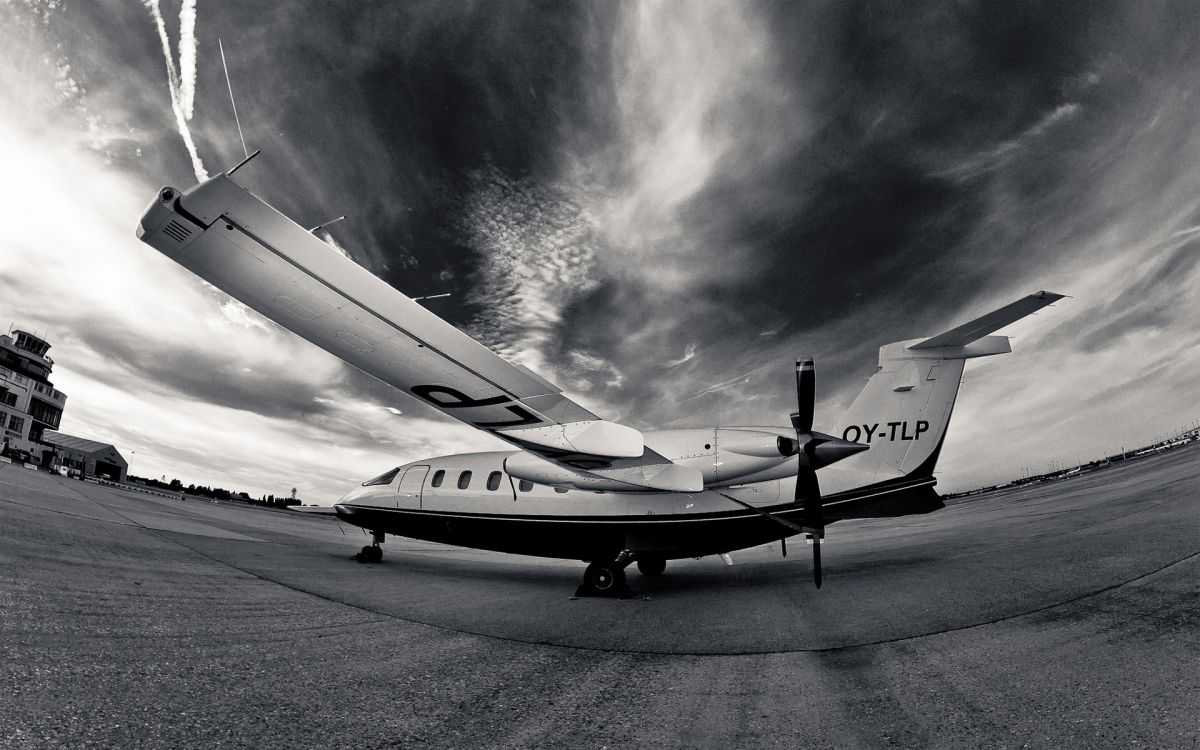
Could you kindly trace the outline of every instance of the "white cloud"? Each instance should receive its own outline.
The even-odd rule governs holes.
[[[514,180],[493,169],[473,176],[474,189],[468,198],[462,221],[468,240],[480,255],[480,282],[474,285],[471,301],[487,311],[470,322],[470,333],[503,355],[527,366],[553,381],[564,377],[544,357],[553,346],[564,308],[572,301],[594,289],[597,283],[594,275],[595,247],[591,226],[578,207],[529,181]]]
[[[961,182],[971,180],[1002,167],[1030,144],[1042,136],[1052,127],[1075,116],[1080,110],[1080,105],[1069,102],[1059,105],[1045,114],[1036,122],[1016,137],[1005,141],[972,155],[958,164],[937,173],[937,176],[952,179]]]
[[[664,364],[668,367],[676,367],[685,363],[691,360],[696,356],[697,350],[696,344],[688,344],[682,356],[676,359],[667,360]]]
[[[730,169],[745,174],[779,156],[785,143],[794,143],[806,133],[806,122],[794,108],[787,90],[777,84],[775,50],[762,18],[753,7],[739,3],[697,3],[683,13],[672,4],[650,2],[624,5],[617,37],[613,78],[619,133],[612,147],[578,166],[579,200],[594,217],[606,251],[599,258],[609,276],[646,285],[663,294],[681,294],[706,281],[713,268],[709,260],[720,255],[722,272],[732,279],[744,270],[745,251],[730,240],[715,248],[685,218],[684,210],[715,178],[730,179]],[[782,119],[789,121],[785,132],[761,130]],[[757,128],[753,138],[746,138],[749,127]],[[602,192],[593,187],[600,180]]]
[[[329,232],[325,231],[320,233],[321,238],[329,245],[340,254],[347,258],[352,258],[348,250],[339,243],[337,241]]]

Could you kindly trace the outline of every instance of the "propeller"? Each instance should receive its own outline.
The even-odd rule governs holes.
[[[801,526],[726,495],[728,499],[756,511],[795,532],[807,534],[812,543],[814,560],[813,569],[815,586],[820,589],[822,581],[820,548],[824,533],[823,503],[816,470],[869,448],[868,446],[812,431],[815,403],[815,364],[812,358],[796,361],[797,411],[789,415],[796,438],[780,437],[777,442],[780,453],[785,456],[798,455],[798,469],[795,487],[794,504],[802,508]]]
[[[820,547],[824,534],[823,506],[818,478],[815,469],[818,459],[816,450],[823,443],[813,436],[812,427],[815,408],[815,362],[811,357],[796,363],[796,389],[798,410],[790,415],[792,425],[796,433],[797,447],[804,452],[807,461],[800,461],[794,493],[794,503],[803,506],[802,526],[811,540],[813,548],[813,571],[815,586],[820,589],[822,581]]]

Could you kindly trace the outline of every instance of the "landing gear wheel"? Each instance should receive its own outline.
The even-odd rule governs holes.
[[[377,545],[369,545],[362,548],[359,553],[355,555],[355,559],[361,563],[379,563],[382,559],[382,549]]]
[[[585,585],[591,588],[596,593],[603,595],[615,595],[624,588],[625,580],[625,573],[623,568],[614,562],[592,562],[585,571]]]
[[[666,560],[662,558],[652,557],[642,557],[637,562],[637,566],[640,573],[645,576],[659,576],[665,571],[666,565]]]

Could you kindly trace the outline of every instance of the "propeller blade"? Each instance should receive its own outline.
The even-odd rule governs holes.
[[[797,480],[794,493],[794,502],[797,504],[806,504],[809,498],[815,498],[819,503],[821,495],[818,478],[815,470],[802,466],[797,473]]]
[[[814,581],[818,590],[822,583],[820,549],[824,533],[823,506],[819,484],[815,471],[811,469],[803,470],[798,472],[796,487],[797,503],[802,503],[803,511],[803,529],[810,536],[813,547],[814,563],[813,562]]]
[[[820,545],[823,534],[823,526],[819,531],[798,525],[784,518],[775,515],[769,512],[726,494],[717,492],[723,497],[743,507],[767,518],[796,533],[805,534],[811,534],[814,547],[814,578],[817,589],[821,587],[822,578],[821,576]],[[786,558],[786,537],[780,540],[784,546],[784,555]]]
[[[805,533],[805,529],[799,525],[779,516],[777,516],[767,511],[726,494],[717,492],[723,497],[745,508],[765,517],[798,534]]]
[[[803,518],[803,525],[823,529],[822,502],[820,487],[815,469],[803,466],[798,470],[794,496],[794,502],[803,506],[804,511]],[[814,445],[815,441],[810,441],[805,447],[805,452],[808,456],[810,465],[812,467],[814,454],[817,449]]]
[[[813,565],[814,582],[817,589],[820,589],[822,582],[821,557],[820,551],[821,545],[821,541],[820,536],[814,535],[813,542],[813,554],[814,558]]]
[[[811,357],[796,362],[797,411],[791,415],[792,424],[797,433],[811,433],[814,415],[815,387],[815,368],[814,361]]]

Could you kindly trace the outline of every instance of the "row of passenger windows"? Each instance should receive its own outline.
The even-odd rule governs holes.
[[[489,474],[486,486],[489,491],[498,491],[502,480],[502,472],[494,471]],[[459,474],[456,485],[458,489],[465,490],[469,488],[472,479],[473,471],[465,470]],[[444,470],[436,470],[430,482],[430,486],[436,488],[441,487],[448,473]],[[527,480],[519,480],[517,489],[521,492],[532,492],[534,484]],[[555,488],[556,492],[565,493],[569,490],[564,488]]]
[[[362,483],[362,486],[369,486],[388,485],[392,483],[400,471],[400,466],[379,476]],[[489,474],[486,484],[487,490],[492,491],[499,490],[502,480],[502,472],[494,471]],[[461,491],[470,488],[473,472],[469,470],[464,470],[459,474],[456,485]],[[436,470],[430,481],[430,486],[434,488],[441,487],[445,480],[447,472],[443,470]],[[519,480],[517,487],[520,492],[528,493],[533,490],[534,484],[527,480]],[[567,493],[568,489],[556,487],[555,491],[559,493]]]
[[[494,471],[489,474],[486,484],[488,491],[497,491],[500,487],[502,476],[500,471]],[[456,485],[461,490],[465,490],[469,488],[472,480],[473,472],[469,470],[465,470],[459,474]],[[436,488],[442,486],[447,474],[446,470],[436,470],[430,482],[430,486]]]

